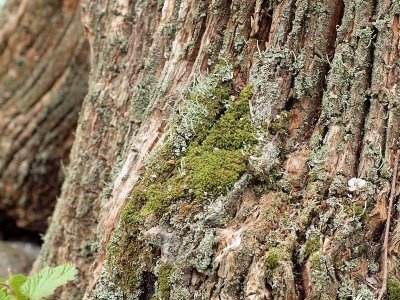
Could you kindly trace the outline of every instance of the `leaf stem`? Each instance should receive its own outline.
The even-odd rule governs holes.
[[[0,283],[0,286],[4,287],[8,289],[12,289],[11,288],[8,284],[4,283]]]

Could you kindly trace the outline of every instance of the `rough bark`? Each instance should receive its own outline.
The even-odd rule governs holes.
[[[394,157],[399,136],[399,5],[397,1],[303,0],[264,1],[86,1],[82,3],[83,21],[90,44],[92,69],[65,182],[36,268],[68,260],[76,263],[80,271],[78,281],[59,292],[58,299],[154,299],[369,299],[374,299],[380,284],[380,254]],[[398,222],[393,222],[389,250],[390,294],[399,289],[397,257],[399,253]],[[367,186],[350,193],[346,183],[353,177],[366,179]],[[239,113],[233,110],[250,99],[248,107],[239,109],[241,117],[229,122]],[[201,163],[210,161],[211,172]],[[249,118],[253,127],[244,126]],[[196,88],[187,89],[195,81]]]
[[[47,227],[47,219],[51,214],[63,180],[62,165],[68,162],[68,156],[74,138],[73,134],[83,98],[87,91],[87,81],[89,68],[88,47],[84,37],[80,17],[80,7],[77,0],[63,1],[54,0],[38,1],[23,0],[19,1],[10,0],[2,12],[0,32],[0,212],[16,220],[17,226],[32,231],[44,232]]]

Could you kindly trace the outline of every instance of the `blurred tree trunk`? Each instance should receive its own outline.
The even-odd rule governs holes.
[[[78,281],[59,291],[58,299],[205,299],[374,299],[382,279],[381,254],[387,204],[399,131],[399,1],[325,0],[244,1],[240,0],[84,1],[82,17],[91,48],[91,69],[88,94],[84,101],[65,181],[36,268],[68,261],[74,262],[80,270]],[[393,222],[389,251],[390,292],[399,287],[398,242],[399,226]],[[349,192],[348,181],[353,177],[365,179],[366,185]],[[158,151],[148,159],[148,154],[157,147]],[[250,118],[253,127],[245,126]],[[188,90],[193,82],[197,87]]]
[[[32,231],[44,232],[47,227],[47,219],[53,210],[63,178],[62,162],[67,163],[70,149],[74,138],[73,134],[83,98],[87,91],[87,83],[89,60],[87,43],[84,38],[80,17],[80,7],[77,0],[60,1],[55,0],[32,1],[28,0],[9,0],[1,13],[0,28],[0,213],[16,220],[17,226]]]

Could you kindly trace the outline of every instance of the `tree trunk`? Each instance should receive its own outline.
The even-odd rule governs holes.
[[[304,0],[258,1],[177,1],[82,1],[82,17],[91,48],[91,70],[88,93],[84,101],[64,185],[35,268],[70,260],[79,267],[79,280],[60,290],[56,299],[155,299],[375,299],[381,284],[383,268],[381,256],[388,196],[399,132],[399,5],[397,1]],[[390,298],[400,289],[398,257],[399,253],[397,211],[394,217],[389,248]],[[348,185],[350,178],[362,178],[355,187]]]
[[[73,131],[76,125],[83,98],[87,91],[88,63],[88,47],[84,37],[79,13],[80,9],[77,0],[62,1],[54,0],[37,1],[25,0],[18,1],[10,0],[2,13],[0,30],[0,211],[16,221],[18,227],[33,231],[44,232],[47,227],[47,219],[53,210],[63,178],[61,162],[68,163],[68,156],[73,140]]]

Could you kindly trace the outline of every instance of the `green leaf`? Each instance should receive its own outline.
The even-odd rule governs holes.
[[[42,270],[36,274],[26,280],[26,282],[22,285],[21,290],[22,293],[31,300],[37,300],[50,295],[55,291],[55,289],[65,284],[70,281],[74,280],[77,274],[77,268],[71,264],[65,264],[55,267],[46,267]]]
[[[6,294],[6,292],[2,291],[0,291],[0,300],[15,300],[15,298]]]
[[[11,275],[9,280],[8,283],[9,285],[13,290],[15,292],[16,300],[26,300],[27,298],[21,291],[21,287],[25,282],[27,279],[25,275],[21,274],[16,274],[18,275]]]

